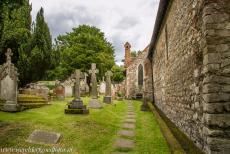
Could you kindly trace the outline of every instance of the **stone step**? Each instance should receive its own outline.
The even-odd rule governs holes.
[[[127,115],[135,115],[135,112],[127,112]]]
[[[123,122],[128,123],[135,123],[137,121],[134,119],[128,119],[130,118],[127,119]]]
[[[127,118],[135,118],[135,115],[127,115],[126,119]]]
[[[135,136],[135,132],[132,130],[122,130],[118,132],[118,135],[126,137],[134,137]]]
[[[124,123],[122,127],[122,128],[129,129],[135,129],[135,124],[131,123]]]
[[[115,148],[120,149],[133,149],[135,145],[134,141],[129,139],[123,139],[119,138],[115,141],[114,146]]]

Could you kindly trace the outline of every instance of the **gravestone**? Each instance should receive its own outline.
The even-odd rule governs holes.
[[[108,103],[108,104],[112,103],[111,88],[111,76],[114,74],[110,71],[107,71],[105,75],[106,77],[106,91],[105,92],[104,103]]]
[[[11,57],[13,54],[11,50],[12,49],[7,49],[6,56],[6,63],[0,66],[0,91],[1,107],[2,105],[1,110],[8,112],[16,112],[21,110],[21,106],[19,105],[17,101],[18,89],[18,77],[17,68],[11,62]]]
[[[88,74],[86,73],[84,73],[84,80],[83,78],[80,82],[80,88],[81,96],[84,96],[89,94],[89,87],[87,81]]]
[[[91,101],[90,99],[88,106],[90,107],[88,108],[93,108],[98,109],[102,108],[102,106],[98,99],[97,83],[96,73],[100,72],[96,69],[96,64],[94,63],[92,63],[91,67],[91,71],[90,69],[89,72],[91,75],[91,91],[90,96],[91,94]]]
[[[56,84],[55,88],[54,93],[55,91],[56,97],[59,101],[60,100],[64,100],[65,98],[65,87],[59,82],[61,81],[56,81],[55,86]]]
[[[36,130],[34,131],[33,131],[27,140],[27,142],[35,144],[55,144],[60,140],[61,134],[52,132],[49,132],[41,130]]]
[[[75,69],[75,73],[70,77],[75,81],[74,86],[74,90],[75,88],[74,93],[75,91],[74,98],[75,96],[74,100],[71,101],[68,105],[68,109],[65,109],[65,113],[68,114],[88,114],[89,112],[89,110],[85,108],[87,107],[84,104],[83,106],[83,102],[80,97],[80,80],[83,76],[81,71],[78,68],[76,71]]]
[[[100,94],[105,94],[106,92],[106,82],[104,80],[104,76],[103,79],[101,83],[100,82],[99,90]]]
[[[71,80],[69,79],[65,81],[63,85],[64,85],[65,91],[65,97],[72,97],[73,95],[73,84]]]

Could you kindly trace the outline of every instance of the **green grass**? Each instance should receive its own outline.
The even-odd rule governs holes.
[[[55,101],[52,105],[34,109],[27,110],[23,112],[15,113],[10,113],[0,112],[0,148],[9,147],[19,147],[23,148],[30,147],[53,147],[53,145],[37,145],[25,142],[32,130],[39,129],[57,132],[62,134],[62,137],[60,141],[55,147],[72,148],[74,152],[72,153],[89,154],[107,154],[111,152],[113,143],[117,136],[117,132],[122,128],[120,128],[127,110],[127,104],[122,101],[114,101],[115,105],[108,105],[104,104],[104,108],[100,110],[96,110],[90,109],[90,115],[65,115],[64,110],[66,106],[66,102],[72,100],[68,97],[67,101]],[[135,101],[135,105],[138,117],[137,120],[137,126],[136,147],[133,152],[136,153],[146,154],[157,153],[169,153],[169,152],[166,142],[163,137],[157,124],[155,119],[150,112],[140,112],[140,102]],[[83,98],[84,102],[88,102],[89,98]]]
[[[138,101],[134,101],[134,104],[137,115],[136,132],[136,147],[134,153],[149,154],[169,154],[170,152],[166,141],[162,134],[159,126],[154,115],[150,112],[146,112],[140,111],[140,102]]]

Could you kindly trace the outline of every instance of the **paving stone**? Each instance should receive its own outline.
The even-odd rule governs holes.
[[[127,118],[135,118],[135,115],[127,115]]]
[[[53,132],[49,132],[41,130],[36,130],[32,132],[32,133],[27,140],[27,142],[31,143],[40,144],[56,144],[59,140],[61,136],[61,134]]]
[[[135,144],[133,140],[127,139],[122,139],[120,138],[116,140],[114,146],[117,148],[125,148],[130,149],[134,148]]]
[[[127,112],[128,115],[135,115],[135,112]]]
[[[127,152],[113,152],[110,154],[127,154]]]
[[[124,123],[123,126],[123,128],[130,129],[135,129],[135,124],[131,123]]]
[[[132,130],[122,130],[118,132],[118,135],[128,137],[134,137],[135,136],[135,132]]]
[[[135,123],[137,121],[134,119],[128,119],[130,118],[127,119],[123,122],[128,123]]]

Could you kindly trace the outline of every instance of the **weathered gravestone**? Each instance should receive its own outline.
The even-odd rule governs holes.
[[[83,78],[80,82],[80,88],[81,96],[84,96],[89,94],[89,87],[87,81],[88,74],[86,73],[84,73],[84,80]]]
[[[56,98],[59,100],[64,100],[65,98],[65,87],[59,82],[61,81],[56,81],[55,86],[54,93],[56,94]]]
[[[75,96],[74,100],[71,101],[68,105],[68,109],[65,109],[65,113],[68,114],[88,114],[89,112],[89,110],[85,108],[87,107],[84,104],[83,106],[83,102],[80,97],[80,80],[83,76],[80,70],[77,69],[73,75],[70,77],[75,81],[74,86],[75,91],[74,98]]]
[[[17,101],[18,89],[18,77],[17,68],[11,62],[11,57],[13,54],[11,50],[12,49],[7,49],[6,56],[6,63],[0,66],[0,92],[1,106],[1,110],[8,112],[16,112],[21,110],[21,108]]]
[[[69,79],[65,81],[63,85],[64,85],[65,91],[65,97],[72,97],[73,95],[73,84],[71,80]]]
[[[105,94],[106,92],[106,82],[104,80],[104,76],[103,79],[101,83],[100,82],[99,90],[100,94]]]
[[[98,99],[97,83],[96,73],[100,72],[96,69],[96,64],[94,63],[92,63],[91,67],[91,71],[90,69],[89,72],[91,75],[91,101],[90,99],[88,106],[90,107],[88,108],[93,108],[98,109],[102,108],[102,106]]]
[[[111,89],[111,76],[114,74],[110,71],[107,71],[105,75],[106,77],[106,89],[105,93],[104,102],[110,104],[112,102]]]
[[[34,131],[33,131],[27,140],[27,142],[37,144],[55,144],[60,140],[61,134],[52,132],[49,132],[41,130],[36,130]]]

